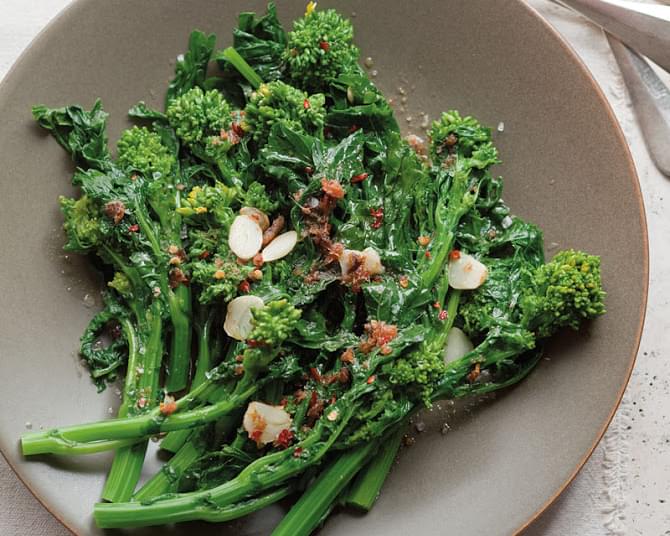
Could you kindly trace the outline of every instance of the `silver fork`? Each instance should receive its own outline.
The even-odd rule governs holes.
[[[665,70],[670,72],[670,6],[617,0],[551,0],[557,3],[581,13],[603,28],[619,66],[630,95],[632,103],[650,153],[659,170],[670,177],[670,90],[657,75],[649,64],[639,53],[646,55]],[[669,4],[670,0],[663,0]]]

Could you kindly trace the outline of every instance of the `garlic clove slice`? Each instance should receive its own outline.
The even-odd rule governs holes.
[[[248,260],[254,257],[260,251],[262,243],[263,232],[258,222],[249,216],[245,215],[240,215],[235,218],[230,228],[228,242],[231,251],[238,257],[243,260]]]
[[[264,262],[269,262],[281,259],[290,253],[296,245],[298,236],[296,231],[288,231],[276,237],[262,250],[261,254]]]
[[[260,297],[248,295],[246,296],[240,296],[235,298],[228,303],[226,317],[224,323],[224,330],[230,337],[241,341],[246,340],[252,330],[252,315],[251,310],[254,308],[264,307],[264,302]]]
[[[485,282],[488,276],[488,270],[486,266],[473,257],[467,254],[459,253],[458,257],[449,261],[448,270],[449,284],[452,288],[457,289],[471,290],[479,287]]]

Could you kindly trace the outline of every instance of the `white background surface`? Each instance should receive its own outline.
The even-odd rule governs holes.
[[[529,0],[530,4],[551,22],[571,44],[590,69],[608,97],[623,128],[635,159],[644,195],[649,229],[651,265],[651,278],[647,318],[642,344],[633,376],[621,406],[603,441],[575,481],[554,505],[526,532],[526,536],[670,536],[670,387],[669,365],[666,358],[670,353],[670,250],[670,219],[666,216],[670,203],[670,182],[655,169],[645,147],[616,64],[601,31],[581,17],[545,0]],[[30,494],[18,480],[0,456],[0,536],[65,536],[69,534]],[[29,41],[71,0],[0,0],[0,79],[4,76]],[[621,262],[636,262],[622,251]]]

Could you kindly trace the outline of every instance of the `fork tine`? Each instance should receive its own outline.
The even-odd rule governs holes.
[[[651,59],[670,73],[670,6],[666,5],[650,4],[619,0],[554,0],[554,1],[581,13],[628,45]]]
[[[661,172],[670,177],[670,90],[657,75],[645,59],[615,37],[606,32],[609,43],[620,68],[649,151],[654,161]]]

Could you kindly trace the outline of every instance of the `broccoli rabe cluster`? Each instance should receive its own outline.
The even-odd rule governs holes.
[[[295,20],[293,30],[288,33],[288,46],[284,54],[284,59],[288,66],[291,79],[300,87],[312,91],[319,91],[332,79],[356,67],[359,56],[359,50],[353,43],[353,25],[333,9],[318,11],[309,6],[305,17]]]
[[[275,81],[260,86],[258,90],[251,96],[245,109],[245,120],[246,126],[252,133],[253,137],[256,141],[264,143],[268,138],[271,128],[276,124],[281,122],[295,131],[319,135],[323,129],[325,114],[325,97],[321,94],[310,95],[281,81]]]
[[[430,141],[430,155],[434,163],[444,162],[451,157],[457,156],[470,158],[472,162],[471,166],[481,169],[498,162],[497,150],[492,144],[491,132],[490,128],[484,127],[474,118],[470,116],[461,117],[458,111],[452,110],[442,114],[439,120],[433,122],[429,133]]]
[[[232,147],[239,142],[239,133],[233,127],[233,111],[230,105],[218,90],[210,90],[205,92],[197,86],[176,97],[170,101],[166,113],[169,122],[176,134],[196,155],[205,160],[218,161],[223,158]]]
[[[104,234],[102,228],[99,208],[96,205],[88,196],[84,195],[77,199],[68,198],[63,196],[59,197],[60,207],[64,217],[64,229],[68,239],[63,249],[74,252],[85,253],[98,246],[99,243]]]
[[[260,308],[256,309],[252,309],[252,320],[253,328],[249,336],[250,339],[257,341],[269,346],[278,346],[289,337],[291,333],[295,330],[297,323],[301,316],[301,310],[296,308],[285,299],[271,302]]]
[[[192,281],[201,287],[199,298],[200,303],[214,303],[217,299],[227,303],[236,296],[240,285],[254,270],[254,266],[241,265],[234,260],[217,254],[211,259],[201,259],[194,261],[190,264]]]
[[[117,164],[125,169],[138,172],[151,179],[157,173],[163,176],[168,175],[173,169],[176,163],[176,158],[166,146],[162,143],[160,135],[144,127],[135,126],[123,132],[117,144],[118,152]]]
[[[548,337],[564,326],[577,330],[583,322],[603,314],[605,310],[603,299],[605,295],[601,283],[600,258],[580,251],[566,250],[560,252],[548,263],[537,268],[532,279],[532,284],[523,295],[521,302],[524,322],[541,337]]]
[[[271,214],[278,208],[279,204],[278,200],[273,200],[268,194],[264,185],[259,182],[254,182],[249,185],[250,186],[239,194],[241,202],[243,206],[254,207],[267,214]]]
[[[271,301],[262,307],[251,310],[252,318],[252,329],[247,340],[253,341],[251,346],[244,351],[244,366],[246,377],[253,377],[275,359],[282,349],[282,343],[288,339],[295,330],[302,314],[301,310],[295,307],[286,299]]]
[[[176,209],[179,214],[189,217],[191,216],[208,215],[213,218],[213,224],[226,228],[230,225],[234,216],[234,212],[230,207],[236,196],[236,190],[218,181],[214,185],[194,186],[182,203],[181,207]]]

